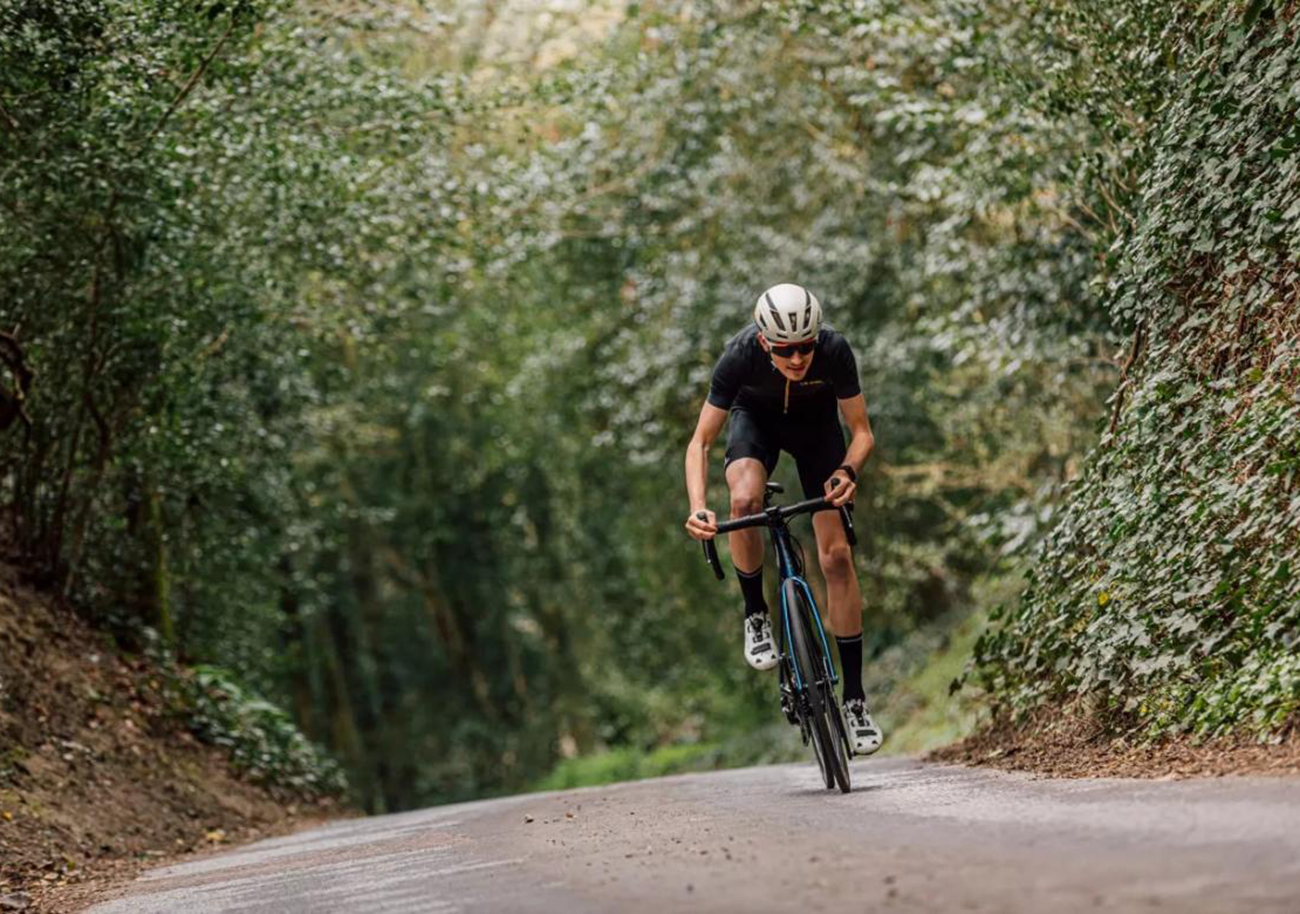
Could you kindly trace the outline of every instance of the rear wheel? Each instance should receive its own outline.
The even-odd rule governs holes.
[[[811,615],[813,610],[802,592],[792,580],[784,584],[786,603],[790,616],[791,651],[798,673],[806,711],[805,725],[826,787],[831,790],[837,786],[846,794],[850,789],[845,740],[841,739],[834,719],[840,715],[828,676],[820,641],[814,634]]]

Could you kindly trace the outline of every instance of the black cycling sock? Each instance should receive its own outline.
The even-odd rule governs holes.
[[[749,572],[744,572],[737,568],[736,572],[744,600],[746,617],[768,612],[763,590],[763,568],[761,564],[756,570]]]
[[[862,683],[862,658],[863,636],[860,634],[847,638],[836,637],[842,668],[843,698],[846,702],[853,699],[865,699]]]

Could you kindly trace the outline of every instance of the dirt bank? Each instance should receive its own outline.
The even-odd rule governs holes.
[[[160,860],[286,831],[340,812],[328,802],[304,804],[289,796],[242,781],[231,769],[222,750],[197,742],[176,710],[165,675],[147,660],[118,651],[110,637],[90,627],[68,610],[18,584],[15,569],[0,564],[0,911],[64,911],[76,908],[88,890]]]
[[[1262,743],[1250,735],[1203,741],[1187,736],[1152,742],[1144,739],[1139,721],[1118,721],[1081,706],[1045,711],[1016,726],[1008,722],[984,728],[957,743],[929,753],[928,760],[995,767],[1069,778],[1092,777],[1178,778],[1198,776],[1300,774],[1300,729],[1294,728],[1276,736],[1273,742]]]

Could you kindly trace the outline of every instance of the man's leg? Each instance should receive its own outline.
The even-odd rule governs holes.
[[[837,512],[821,512],[812,516],[818,545],[819,561],[826,581],[831,625],[840,655],[845,718],[850,740],[857,754],[872,754],[881,747],[883,735],[866,705],[862,681],[862,632],[860,588],[844,528]]]
[[[763,590],[763,546],[760,529],[755,528],[730,532],[729,543],[733,564],[737,574],[744,599],[746,618],[757,615],[768,616]],[[731,517],[736,518],[761,511],[767,474],[764,464],[756,458],[737,458],[726,467],[726,477],[731,495]]]
[[[864,697],[861,680],[862,628],[860,588],[844,528],[837,512],[820,512],[812,516],[818,547],[819,564],[826,582],[831,628],[840,649],[845,699]]]
[[[862,651],[862,599],[851,550],[838,512],[825,511],[814,514],[812,520],[817,541],[819,562],[826,584],[830,623],[840,654],[845,700],[864,698],[861,681]],[[846,457],[844,434],[837,420],[809,426],[787,428],[782,443],[795,457],[801,486],[807,499],[822,496],[826,482]]]
[[[766,670],[775,667],[779,661],[763,591],[763,543],[758,528],[730,532],[729,541],[733,564],[737,573],[745,603],[744,636],[745,660],[755,669]],[[731,518],[761,512],[767,473],[764,463],[756,458],[743,457],[732,460],[726,468],[726,477],[731,493]]]

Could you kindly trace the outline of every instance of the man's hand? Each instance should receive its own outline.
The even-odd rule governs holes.
[[[824,484],[825,495],[830,503],[838,507],[850,502],[856,490],[856,483],[852,480],[841,470],[837,470]]]
[[[717,520],[714,512],[704,509],[690,514],[685,524],[685,528],[690,536],[698,540],[710,540],[717,534]]]

